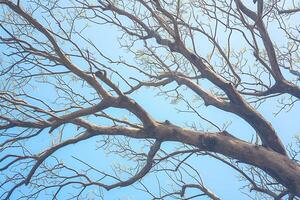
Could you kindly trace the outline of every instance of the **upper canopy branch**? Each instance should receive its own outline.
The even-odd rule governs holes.
[[[277,60],[277,56],[275,50],[274,45],[264,24],[263,19],[262,17],[259,17],[259,13],[257,14],[246,7],[241,1],[242,0],[235,0],[238,9],[240,9],[243,13],[254,21],[257,27],[261,37],[268,56],[270,65],[272,70],[272,74],[274,74],[274,78],[276,81],[279,86],[280,84],[280,91],[294,96],[300,99],[300,87],[286,80],[283,76],[281,71]],[[258,2],[258,6],[263,4],[262,0]]]
[[[81,70],[76,66],[66,57],[64,53],[55,39],[45,27],[35,19],[27,13],[20,8],[19,6],[8,0],[0,0],[0,4],[4,4],[8,6],[9,8],[19,15],[25,19],[34,27],[39,31],[49,40],[53,47],[57,55],[60,59],[60,62],[71,71],[78,76],[83,79],[93,87],[99,94],[105,98],[110,96],[96,80],[91,76],[87,74]]]
[[[264,145],[270,148],[279,153],[286,155],[286,152],[284,147],[270,123],[269,123],[245,101],[241,95],[233,85],[225,80],[218,74],[211,69],[204,63],[202,58],[194,54],[194,53],[187,49],[183,42],[178,38],[173,42],[162,38],[159,34],[155,32],[137,17],[111,4],[110,4],[103,10],[110,10],[116,13],[127,17],[134,22],[138,24],[150,35],[155,38],[158,44],[167,46],[171,51],[176,52],[184,56],[191,64],[198,69],[202,77],[207,79],[225,92],[229,99],[234,112],[248,122],[258,133]]]

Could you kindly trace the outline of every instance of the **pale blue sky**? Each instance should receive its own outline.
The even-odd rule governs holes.
[[[205,185],[220,197],[225,200],[240,199],[246,199],[245,195],[238,191],[241,185],[237,180],[237,173],[228,167],[218,161],[205,157],[191,157],[189,161],[201,174]],[[123,162],[122,158],[114,155],[106,155],[103,150],[99,150],[95,151],[98,138],[94,138],[65,148],[56,152],[54,156],[75,167],[80,167],[79,163],[70,157],[75,156],[81,158],[96,167],[104,171],[111,171],[111,165],[117,162]],[[171,105],[170,101],[160,96],[156,96],[157,91],[150,89],[143,89],[131,96],[140,104],[156,119],[160,121],[168,120],[175,124],[184,126],[185,122],[199,122],[195,115],[178,113],[175,108],[175,105]],[[268,103],[264,103],[259,111],[269,120],[278,133],[286,146],[293,140],[293,136],[300,133],[300,129],[298,125],[300,121],[298,117],[300,109],[299,103],[296,103],[292,110],[287,113],[283,112],[274,118],[273,113],[278,110],[276,100],[268,100]],[[117,59],[120,55],[130,62],[134,62],[133,58],[122,49],[119,48],[117,37],[121,35],[116,29],[110,26],[102,26],[100,30],[91,28],[85,35],[92,40],[102,50],[105,55]],[[200,107],[199,112],[216,123],[221,126],[225,122],[232,121],[232,124],[228,127],[228,131],[241,138],[246,140],[250,140],[254,132],[252,128],[241,119],[231,114],[224,112],[212,107]],[[150,197],[141,192],[135,190],[131,187],[116,189],[104,193],[104,199],[112,200],[141,199],[150,199]],[[46,130],[41,136],[28,143],[30,151],[37,152],[45,146],[50,146],[53,138],[57,135],[49,135]],[[36,85],[40,90],[34,91],[30,88],[26,88],[30,94],[51,99],[51,88],[46,88],[40,85]],[[145,177],[145,182],[153,191],[157,191],[157,183],[155,177]],[[75,128],[68,126],[65,130],[65,138],[73,135]],[[178,143],[164,143],[163,148],[169,149],[179,145]],[[117,109],[110,111],[113,115],[118,116],[125,115]],[[273,40],[277,40],[279,36],[275,29],[270,35]],[[140,140],[136,140],[131,143],[137,146],[141,145]],[[51,199],[47,196],[43,195],[37,199]],[[161,177],[161,185],[165,182],[165,177]],[[7,50],[2,46],[0,46],[0,52]],[[78,91],[85,93],[82,89],[76,86]],[[183,103],[176,106],[184,108]],[[73,192],[71,188],[66,192]],[[191,96],[192,99],[192,93],[186,93]],[[50,159],[46,160],[51,163]],[[62,195],[60,198],[65,199]]]

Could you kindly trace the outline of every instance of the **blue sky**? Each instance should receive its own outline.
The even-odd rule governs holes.
[[[238,191],[242,185],[237,181],[237,173],[218,161],[205,157],[191,157],[189,161],[201,174],[205,185],[223,199],[227,200],[238,199],[246,199],[245,195]],[[156,96],[158,91],[151,89],[143,89],[131,96],[141,105],[156,119],[160,121],[168,120],[175,124],[184,126],[186,122],[205,123],[199,120],[195,115],[189,114],[178,113],[175,108],[186,108],[183,104],[176,105],[170,104],[170,100],[162,96]],[[106,154],[104,150],[96,150],[98,138],[94,138],[67,147],[63,150],[57,151],[54,155],[59,159],[64,160],[65,163],[77,168],[81,167],[80,163],[71,157],[75,156],[89,162],[92,165],[104,171],[111,171],[111,166],[118,162],[125,163],[124,158],[114,155]],[[282,112],[275,117],[274,114],[278,109],[276,100],[268,100],[259,110],[271,123],[278,133],[280,137],[286,145],[293,141],[295,135],[300,133],[299,120],[297,116],[300,110],[300,106],[297,102],[290,112]],[[101,26],[101,29],[90,28],[86,32],[86,36],[92,40],[102,50],[105,55],[116,59],[121,56],[130,62],[134,62],[134,58],[123,49],[119,47],[118,38],[121,33],[111,26]],[[221,126],[225,122],[233,122],[228,126],[228,131],[239,137],[249,141],[254,133],[253,129],[249,125],[239,118],[231,114],[224,112],[212,107],[200,107],[199,112],[216,123]],[[133,199],[149,199],[142,192],[138,192],[131,187],[116,189],[104,193],[104,199],[120,200]],[[33,152],[37,152],[44,147],[49,146],[56,137],[57,132],[50,135],[45,131],[41,136],[28,143],[29,149]],[[38,90],[34,91],[30,88],[26,88],[30,94],[52,99],[51,92],[54,88],[37,85]],[[146,182],[152,191],[157,191],[157,182],[154,176],[144,178]],[[67,126],[65,130],[64,139],[73,136],[76,131],[74,127]],[[128,114],[119,110],[115,109],[110,111],[111,114],[117,116],[124,116]],[[178,143],[165,143],[162,148],[171,149],[179,145]],[[136,149],[141,147],[144,144],[137,140],[132,140],[131,143]],[[79,85],[74,84],[75,89],[88,96],[88,91],[84,91]],[[272,31],[271,36],[272,40],[277,40],[280,35],[276,31]],[[128,76],[136,76],[136,73],[130,74],[122,68],[120,70]],[[170,184],[164,179],[167,177],[161,176],[161,184]],[[193,94],[190,92],[185,94],[193,98]],[[48,199],[48,196],[42,196],[38,199]],[[7,51],[4,47],[0,45],[1,51]],[[67,192],[72,192],[74,189],[69,188]],[[46,160],[51,164],[52,160]],[[133,166],[132,162],[128,162]],[[63,195],[60,199],[64,199]],[[81,62],[76,63],[81,65]],[[107,122],[100,122],[105,124]]]

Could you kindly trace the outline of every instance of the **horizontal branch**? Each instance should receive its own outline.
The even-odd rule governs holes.
[[[156,126],[153,132],[149,133],[143,129],[139,129],[122,127],[101,127],[94,125],[82,120],[74,120],[73,122],[88,129],[94,135],[121,135],[138,139],[150,138],[159,140],[163,142],[166,141],[175,141],[194,146],[202,150],[221,154],[251,165],[255,166],[263,170],[274,178],[286,187],[292,192],[300,196],[300,166],[296,163],[287,157],[261,146],[253,145],[221,132],[201,132],[184,129],[177,126],[160,124]]]

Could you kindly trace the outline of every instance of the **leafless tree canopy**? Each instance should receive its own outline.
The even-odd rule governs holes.
[[[277,116],[297,108],[300,97],[300,56],[299,52],[300,38],[300,2],[296,0],[243,0],[94,0],[52,0],[48,1],[40,0],[20,1],[0,0],[0,159],[0,199],[34,199],[38,198],[61,199],[73,199],[104,198],[107,190],[119,191],[123,187],[145,193],[145,199],[198,199],[203,198],[222,199],[222,196],[207,186],[201,176],[201,165],[194,164],[204,157],[236,172],[241,189],[236,188],[236,193],[243,192],[246,199],[300,199],[300,168],[298,158],[300,139],[296,137],[293,144],[284,144],[281,139],[287,136],[275,129],[260,109],[273,107]],[[231,124],[248,124],[250,131],[232,130],[226,118],[220,123],[220,116],[235,116]],[[170,108],[174,109],[178,123],[161,117]],[[161,112],[151,112],[155,108]]]

